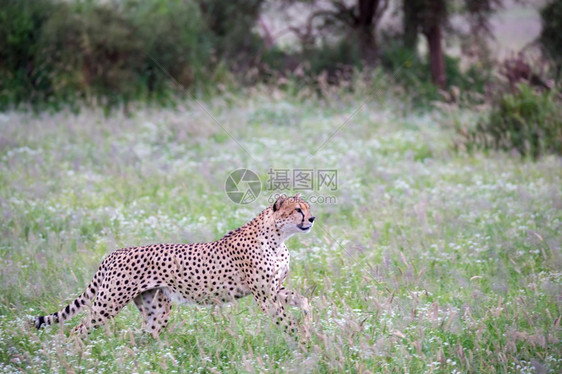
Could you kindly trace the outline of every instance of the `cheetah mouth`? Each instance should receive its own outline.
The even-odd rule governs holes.
[[[300,230],[305,231],[307,231],[311,229],[312,227],[312,225],[305,227],[301,224],[298,224],[297,226]]]

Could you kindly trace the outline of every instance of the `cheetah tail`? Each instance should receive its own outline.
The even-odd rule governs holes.
[[[101,267],[96,273],[93,279],[82,294],[60,311],[44,316],[35,317],[34,322],[36,328],[38,329],[43,326],[47,326],[64,321],[70,318],[80,311],[85,306],[89,304],[96,294],[99,286],[103,277]]]

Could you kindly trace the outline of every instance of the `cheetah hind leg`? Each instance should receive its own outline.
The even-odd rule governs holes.
[[[93,329],[105,325],[107,321],[113,319],[124,306],[128,303],[130,299],[123,298],[119,299],[111,299],[109,296],[109,290],[108,283],[104,281],[98,290],[96,298],[91,307],[87,317],[83,319],[81,323],[72,330],[72,335],[77,336],[84,337]]]
[[[167,293],[162,289],[154,289],[143,292],[134,298],[134,303],[139,310],[143,317],[143,329],[152,334],[152,335],[156,340],[160,333],[164,329],[165,329],[169,321],[169,315],[171,311],[171,300]]]

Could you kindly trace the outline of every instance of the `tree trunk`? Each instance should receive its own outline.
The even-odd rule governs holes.
[[[358,0],[358,4],[359,14],[357,20],[357,25],[360,41],[360,46],[364,57],[368,63],[373,63],[376,56],[376,41],[374,31],[373,22],[380,0]]]
[[[437,22],[430,27],[428,27],[424,34],[425,34],[429,47],[430,65],[432,80],[435,85],[443,89],[446,87],[446,77],[444,57],[442,46],[442,42],[441,25]]]
[[[403,43],[405,48],[410,50],[417,51],[418,29],[420,25],[419,14],[420,13],[416,2],[411,0],[403,0]]]

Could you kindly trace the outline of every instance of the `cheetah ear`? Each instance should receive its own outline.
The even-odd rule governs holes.
[[[287,198],[288,197],[284,194],[283,194],[279,196],[273,205],[273,211],[275,212],[280,209],[280,208],[283,203]]]

